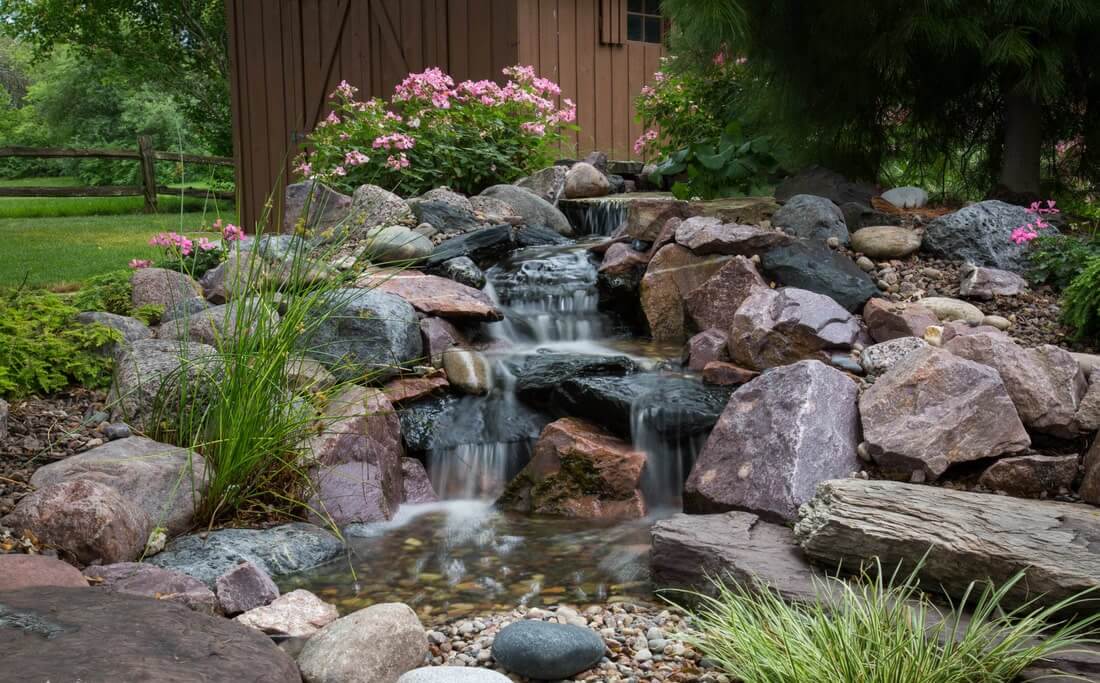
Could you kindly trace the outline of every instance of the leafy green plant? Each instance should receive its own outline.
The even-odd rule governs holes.
[[[80,311],[103,311],[120,315],[130,316],[133,312],[131,279],[133,271],[125,270],[120,270],[89,278],[73,296],[71,301],[73,306]]]
[[[1001,608],[1007,596],[1024,577],[1023,571],[1001,586],[973,583],[953,611],[943,615],[920,589],[916,571],[906,578],[868,571],[855,583],[833,578],[820,583],[817,600],[791,605],[769,589],[759,590],[730,581],[715,580],[715,596],[691,594],[696,601],[694,624],[698,630],[684,635],[724,672],[745,683],[1010,683],[1026,667],[1056,652],[1095,642],[1097,614],[1071,622],[1058,619],[1065,609],[1083,601],[1085,593],[1044,608],[1031,602],[1012,610]],[[955,617],[966,608],[973,608],[969,621]]]
[[[1060,290],[1064,290],[1084,269],[1087,263],[1100,255],[1100,241],[1090,237],[1084,238],[1072,235],[1056,234],[1040,235],[1031,242],[1029,254],[1031,265],[1029,276],[1034,282],[1049,284]]]
[[[723,197],[768,194],[768,181],[779,169],[778,161],[772,154],[772,144],[766,136],[745,139],[737,122],[731,122],[717,139],[706,139],[691,144],[673,153],[657,165],[654,175],[676,178],[685,176],[672,184],[672,193],[679,199],[701,198],[708,199]]]
[[[1064,292],[1062,301],[1063,319],[1074,330],[1075,339],[1100,339],[1100,254],[1089,259],[1081,270]]]
[[[98,324],[85,325],[74,322],[73,317],[80,311],[65,303],[60,296],[48,292],[32,291],[0,298],[0,396],[19,397],[34,394],[48,394],[74,384],[95,388],[104,387],[109,382],[113,359],[100,352],[103,347],[122,340],[120,332]]]
[[[575,104],[564,98],[559,107],[555,102],[562,92],[554,82],[536,76],[533,67],[516,66],[503,70],[510,80],[502,87],[488,80],[455,84],[452,78],[435,67],[409,76],[397,86],[389,103],[378,99],[356,101],[356,89],[343,81],[331,96],[332,113],[309,135],[304,145],[311,151],[298,159],[297,173],[304,178],[314,178],[346,192],[368,182],[408,194],[416,194],[443,185],[471,195],[492,184],[507,182],[553,162],[576,115]]]

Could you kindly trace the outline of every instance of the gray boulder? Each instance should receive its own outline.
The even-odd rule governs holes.
[[[842,212],[837,204],[824,197],[806,194],[800,194],[789,198],[772,218],[772,224],[793,237],[824,242],[831,238],[835,238],[845,245],[850,242],[850,235]]]
[[[534,194],[548,203],[555,205],[564,195],[567,176],[569,172],[569,167],[561,165],[553,165],[518,180],[514,184]]]
[[[316,330],[305,353],[329,366],[337,376],[347,379],[370,372],[382,379],[395,375],[397,367],[421,357],[422,349],[419,320],[415,310],[410,304],[395,295],[369,290],[343,289],[332,293],[330,303],[336,310]]]
[[[298,665],[305,683],[395,683],[401,675],[424,664],[429,653],[427,636],[418,618],[411,608],[401,603],[381,603],[359,610],[330,623],[309,639],[298,658]]]
[[[898,208],[905,209],[923,208],[927,204],[929,197],[927,192],[921,188],[912,186],[905,186],[891,189],[885,192],[881,195],[882,199],[894,206]]]
[[[811,498],[820,481],[847,476],[861,468],[856,451],[859,441],[858,386],[844,374],[817,361],[803,361],[765,373],[735,391],[700,454],[685,485],[685,511],[701,513],[744,509],[776,522],[796,519],[798,507]]]
[[[143,268],[135,271],[131,278],[131,304],[136,308],[148,305],[161,306],[166,309],[184,300],[201,295],[201,289],[197,282],[185,274],[162,268]]]
[[[1032,222],[1033,218],[1024,208],[995,200],[988,200],[965,207],[955,212],[935,219],[927,226],[922,249],[933,256],[1011,271],[1024,274],[1029,264],[1026,244],[1015,244],[1011,238],[1012,230]],[[1053,233],[1054,228],[1047,228],[1046,232]]]
[[[160,319],[162,324],[168,322],[189,316],[211,307],[211,305],[206,299],[196,296],[181,301],[165,309]]]
[[[118,343],[111,343],[103,350],[110,355],[116,355],[124,347],[136,341],[153,337],[153,331],[146,325],[135,318],[104,312],[83,312],[74,317],[77,322],[83,324],[99,324],[119,332],[122,337],[122,341]]]
[[[482,195],[502,200],[509,205],[528,227],[548,229],[565,236],[570,236],[574,233],[568,221],[560,211],[547,201],[529,191],[514,185],[495,185],[483,191]]]
[[[421,260],[432,254],[434,247],[430,239],[404,226],[389,226],[376,229],[372,229],[361,233],[362,256],[374,263],[416,261]]]
[[[603,658],[606,648],[602,638],[592,630],[583,627],[532,620],[524,620],[508,625],[497,634],[493,642],[492,654],[497,663],[509,671],[526,677],[541,680],[555,680],[569,678],[596,665]]]
[[[282,230],[286,233],[302,232],[307,230],[322,231],[339,226],[346,221],[351,212],[352,198],[315,181],[309,180],[302,182],[289,184],[286,189],[284,205]]]
[[[475,215],[467,199],[466,206],[452,201],[440,200],[430,200],[421,198],[410,200],[409,204],[417,221],[419,226],[427,225],[436,231],[448,235],[459,234],[477,229],[485,223]]]
[[[354,190],[348,223],[353,237],[358,237],[375,228],[397,225],[411,226],[416,224],[412,211],[406,202],[397,195],[376,185],[364,185]]]
[[[357,461],[317,467],[310,471],[314,491],[309,501],[309,507],[317,512],[310,515],[311,520],[321,524],[329,520],[339,526],[350,524],[382,522],[391,519],[397,511],[401,497],[400,467],[396,480],[388,476],[388,468],[369,462]]]
[[[840,174],[829,169],[818,166],[810,166],[787,178],[778,185],[774,194],[776,199],[781,202],[787,201],[797,195],[806,194],[828,198],[838,205],[853,202],[869,205],[873,196],[877,194],[873,185],[850,181]]]
[[[108,398],[113,420],[126,422],[139,431],[145,431],[153,426],[152,421],[163,416],[171,416],[168,407],[178,405],[181,399],[192,405],[209,399],[212,381],[220,374],[222,364],[214,348],[205,344],[158,339],[144,339],[133,343],[121,353],[116,362],[114,379]]]
[[[878,294],[879,290],[872,277],[862,270],[846,255],[832,250],[820,242],[799,240],[790,244],[773,248],[762,255],[762,265],[764,273],[782,285],[811,291],[829,297],[851,312],[859,311],[867,301]]]
[[[604,197],[612,191],[607,176],[592,165],[585,162],[578,162],[571,167],[566,175],[564,193],[565,197],[572,199]]]
[[[964,297],[989,300],[997,296],[1015,296],[1027,290],[1028,284],[1026,280],[1018,274],[1000,269],[978,266],[968,263],[960,271],[960,295]]]
[[[459,256],[444,262],[440,268],[440,272],[443,276],[462,284],[477,289],[483,289],[486,283],[486,278],[484,273],[473,260],[465,256]]]

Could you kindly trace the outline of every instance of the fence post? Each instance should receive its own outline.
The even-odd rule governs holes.
[[[157,209],[157,197],[155,163],[155,155],[151,137],[147,135],[140,135],[138,139],[145,213],[155,213]]]

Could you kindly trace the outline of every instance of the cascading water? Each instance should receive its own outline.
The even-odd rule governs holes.
[[[628,214],[628,202],[623,199],[621,194],[608,197],[593,199],[563,201],[560,207],[578,234],[607,237],[611,235],[627,222]]]

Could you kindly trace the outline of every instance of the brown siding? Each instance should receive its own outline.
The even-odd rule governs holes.
[[[633,142],[643,132],[635,117],[634,99],[643,86],[651,82],[664,50],[661,45],[627,41],[625,37],[626,0],[518,0],[518,54],[520,62],[534,66],[540,75],[556,80],[563,87],[563,96],[577,101],[579,133],[573,136],[572,144],[578,155],[598,148],[619,160],[634,159]],[[622,33],[605,31],[608,26],[621,27]],[[620,45],[604,44],[609,38],[622,41]],[[604,11],[614,16],[600,16]],[[575,150],[563,150],[567,155]]]

